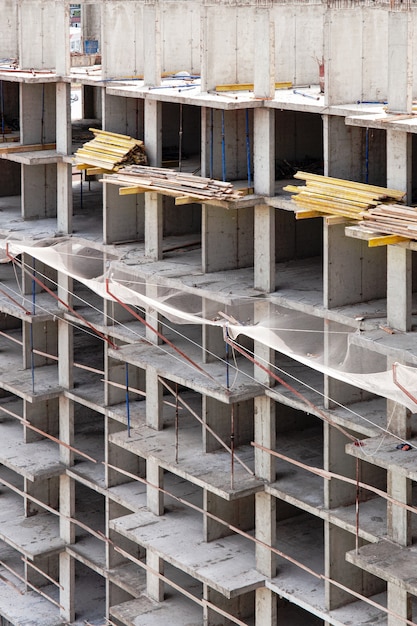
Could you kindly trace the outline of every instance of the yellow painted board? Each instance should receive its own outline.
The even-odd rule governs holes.
[[[384,193],[389,196],[401,200],[405,196],[405,192],[393,189],[380,187],[352,181],[324,176],[298,171],[294,176],[294,178],[305,180],[316,180],[321,181],[326,180],[333,184],[361,190],[369,191],[373,190],[377,193]]]
[[[252,83],[243,83],[241,84],[237,83],[235,84],[228,84],[218,85],[215,87],[215,91],[220,92],[236,91],[253,90],[255,85]],[[275,89],[287,89],[292,88],[293,85],[292,82],[275,82]]]
[[[377,247],[409,241],[410,238],[405,237],[397,235],[385,235],[373,237],[368,240],[368,247]]]
[[[111,170],[106,169],[97,167],[87,167],[87,172],[86,172],[88,176],[98,175],[107,173],[111,171]]]
[[[319,217],[323,217],[323,214],[319,212],[318,211],[305,209],[306,210],[298,210],[295,212],[295,216],[296,220],[307,219],[309,219]]]
[[[175,205],[184,205],[194,203],[196,202],[196,199],[189,196],[177,196],[175,199]]]
[[[142,187],[136,186],[132,187],[121,187],[119,190],[119,195],[121,196],[139,194],[144,193],[149,190]]]

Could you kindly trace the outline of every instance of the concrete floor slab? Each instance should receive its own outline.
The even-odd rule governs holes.
[[[395,447],[403,441],[386,433],[381,436],[364,440],[361,446],[356,446],[353,444],[346,444],[346,452],[351,455],[360,459],[374,464],[387,470],[391,470],[416,482],[417,478],[416,453],[417,440],[412,438],[408,441],[415,447],[408,451],[404,451]]]
[[[203,453],[201,443],[201,426],[196,420],[190,422],[193,418],[183,419],[180,424],[178,447],[178,463],[176,459],[177,452],[174,428],[157,431],[144,425],[131,431],[130,438],[124,430],[109,436],[109,441],[145,459],[151,457],[157,460],[159,465],[166,470],[175,474],[194,484],[213,492],[225,499],[230,500],[254,493],[263,489],[263,483],[247,472],[235,459],[233,485],[231,479],[231,456],[229,452],[221,450],[209,453]],[[254,452],[252,446],[240,446],[235,453],[249,468],[253,468]]]
[[[238,596],[263,585],[264,577],[255,570],[254,544],[249,540],[239,536],[233,535],[209,543],[203,542],[203,530],[201,518],[191,510],[177,504],[175,509],[160,518],[147,511],[112,520],[109,525],[115,531],[149,549],[168,562],[229,598]]]
[[[111,607],[110,612],[111,617],[119,620],[128,626],[161,626],[161,624],[168,624],[171,626],[203,626],[204,621],[201,607],[177,593],[176,594],[160,603],[155,602],[146,596],[141,596],[140,598]]]
[[[64,465],[60,463],[59,456],[59,446],[55,443],[49,440],[45,440],[29,443],[23,442],[23,426],[17,422],[11,419],[1,420],[0,459],[0,463],[28,479],[32,481],[42,480],[59,475],[65,471]]]
[[[360,548],[358,552],[352,550],[346,554],[347,561],[369,572],[382,579],[395,584],[400,588],[415,596],[417,593],[417,550],[413,547],[403,547],[392,542],[383,540],[377,543],[367,545]]]
[[[65,544],[59,535],[59,517],[49,513],[42,513],[29,517],[23,517],[23,499],[6,488],[1,487],[1,497],[2,505],[0,511],[0,538],[28,558],[32,560],[37,557],[62,551]],[[2,468],[0,479],[4,474],[4,469]]]

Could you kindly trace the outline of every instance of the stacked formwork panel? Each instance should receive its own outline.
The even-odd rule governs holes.
[[[5,1],[0,56],[2,136],[0,170],[2,256],[1,277],[0,615],[6,624],[208,624],[386,624],[396,626],[416,622],[413,537],[414,421],[406,405],[346,383],[335,371],[340,334],[354,338],[349,348],[363,364],[372,355],[389,370],[395,360],[413,366],[413,242],[370,249],[356,229],[337,217],[296,220],[283,181],[301,163],[329,175],[405,190],[413,202],[413,25],[417,14],[412,2],[107,1],[82,3],[84,40],[99,40],[95,58],[71,59],[69,47],[69,1]],[[105,130],[144,139],[150,164],[230,181],[250,192],[234,203],[203,203],[142,190],[122,195],[105,172],[101,182],[72,184],[70,83],[81,84],[84,112]],[[292,354],[245,332],[234,346],[227,324],[258,325],[277,318],[278,307],[294,320],[289,332],[302,337]],[[310,333],[320,333],[326,369],[315,367]],[[320,93],[319,74],[324,59],[325,91]],[[412,442],[409,453],[396,448],[402,441]],[[177,306],[175,317],[160,303]],[[275,89],[286,81],[292,88]]]

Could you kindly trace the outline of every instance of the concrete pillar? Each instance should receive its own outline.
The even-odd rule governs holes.
[[[156,345],[162,345],[162,340],[157,333],[164,333],[164,329],[161,324],[161,316],[153,306],[147,304],[146,309],[146,321],[152,328],[146,327],[145,334],[147,340]],[[158,285],[147,281],[146,288],[146,296],[154,301],[158,301]]]
[[[159,381],[159,375],[156,369],[150,366],[146,369],[146,424],[156,430],[161,430],[163,427],[163,388]]]
[[[149,164],[155,167],[160,167],[162,163],[162,102],[145,99],[144,104],[144,141]]]
[[[144,84],[147,86],[156,86],[160,84],[162,71],[161,60],[161,21],[159,0],[148,2],[143,6],[143,39],[144,61]]]
[[[223,328],[219,326],[212,326],[203,324],[202,329],[203,363],[208,363],[217,361],[217,357],[221,358],[225,358],[226,348],[223,336]],[[202,299],[203,317],[210,318],[213,314],[213,302],[204,298]],[[217,310],[214,314],[217,315]],[[216,308],[218,311],[218,306]]]
[[[250,530],[254,527],[255,519],[255,509],[253,496],[242,497],[236,500],[226,500],[205,488],[203,491],[203,506],[208,515],[204,515],[203,522],[203,536],[205,541],[210,542],[234,534],[234,531],[229,528],[229,525],[233,526],[245,531]],[[224,523],[217,521],[214,517],[223,521]]]
[[[102,103],[104,130],[119,133],[130,136],[137,139],[143,139],[144,135],[144,104],[143,100],[136,98],[125,98],[108,94],[104,89],[102,95]]]
[[[387,626],[404,626],[406,619],[411,621],[413,619],[413,615],[411,597],[404,589],[394,583],[387,581],[387,596],[388,600],[387,604],[390,611],[394,612],[398,617],[388,614],[387,617]]]
[[[66,552],[64,551],[59,554],[60,576],[59,580],[62,587],[60,594],[60,604],[64,607],[61,611],[61,614],[64,619],[70,622],[75,621],[75,574],[74,559]],[[72,544],[75,540],[75,528],[68,518],[73,518],[75,510],[75,485],[73,479],[63,473],[60,477],[59,499],[60,497],[60,537],[68,544]]]
[[[279,618],[277,614],[277,597],[275,593],[266,587],[261,587],[256,589],[255,604],[255,624],[260,626],[270,624],[277,624]]]
[[[345,435],[329,424],[324,423],[324,469],[350,478],[355,479],[356,475],[356,459],[350,456],[345,454],[345,445],[350,442]],[[348,483],[333,479],[324,481],[324,495],[325,507],[330,509],[353,504],[355,500],[356,486]]]
[[[144,226],[145,246],[145,256],[155,261],[163,259],[163,196],[160,194],[152,192],[147,192],[143,195],[145,196],[145,222]]]
[[[347,126],[343,117],[327,115],[323,115],[323,142],[324,164],[324,174],[328,176],[346,179],[356,181],[362,181],[364,168],[364,156],[362,152],[362,129],[358,127]]]
[[[268,196],[274,196],[275,180],[275,113],[273,109],[262,108],[258,108],[253,111],[254,117],[254,132],[253,151],[254,173],[254,187],[255,193]]]
[[[147,593],[149,597],[157,602],[162,602],[164,599],[164,583],[157,574],[164,574],[164,561],[158,556],[152,550],[148,549],[146,555],[146,565],[154,571],[147,571],[146,581],[147,585]]]
[[[390,112],[403,113],[412,113],[413,83],[413,15],[412,11],[389,11],[388,16],[388,108]]]
[[[56,65],[56,71],[58,75],[64,76],[68,76],[70,72],[70,40],[68,36],[68,32],[70,23],[70,8],[68,3],[64,0],[57,0],[55,3],[55,32],[56,36],[55,41]]]
[[[406,332],[411,330],[412,322],[412,251],[398,246],[391,245],[387,247],[387,322],[389,326],[401,331]]]
[[[202,399],[202,416],[204,423],[208,425],[221,439],[229,445],[230,444],[231,424],[231,409],[230,405],[225,404],[212,397],[204,395]],[[203,427],[202,436],[202,444],[204,452],[212,452],[222,448],[221,444],[213,436],[207,429]]]
[[[386,132],[387,152],[387,187],[400,190],[406,192],[405,202],[410,201],[412,188],[412,138],[411,134],[397,130],[393,130],[388,128]]]
[[[64,155],[70,155],[72,151],[71,120],[70,98],[71,84],[62,82],[56,84],[56,148],[58,153]],[[68,163],[57,163],[57,223],[58,231],[63,234],[70,234],[72,231],[72,165]],[[68,37],[65,37],[65,41],[69,43]],[[69,49],[68,51],[68,63],[69,61]]]
[[[155,458],[148,458],[146,464],[146,478],[149,484],[147,486],[147,507],[154,514],[159,516],[164,514],[164,493],[159,489],[162,489],[164,485],[164,471],[162,467],[161,468]]]
[[[274,97],[275,91],[275,32],[274,23],[270,21],[270,12],[269,7],[257,7],[255,17],[255,26],[254,33],[255,37],[254,54],[254,97],[269,99]]]
[[[254,288],[269,293],[275,291],[276,286],[275,271],[275,208],[265,205],[257,205],[254,210]]]
[[[276,574],[276,555],[271,551],[269,547],[276,547],[276,497],[264,492],[258,492],[255,497],[255,537],[264,545],[258,544],[255,545],[256,559],[256,567],[258,571],[269,578],[273,578]]]
[[[275,450],[276,444],[275,402],[267,396],[259,396],[254,399],[254,439],[256,443],[263,446],[269,450]],[[255,473],[258,477],[270,482],[276,481],[276,466],[275,457],[267,452],[255,447]]]

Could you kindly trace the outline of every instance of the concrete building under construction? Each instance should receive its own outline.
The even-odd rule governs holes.
[[[0,620],[1,626],[246,626],[416,626],[417,618],[416,488],[417,328],[417,208],[417,106],[417,0],[81,0],[1,0],[0,53]]]

